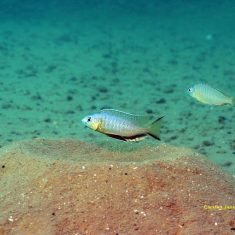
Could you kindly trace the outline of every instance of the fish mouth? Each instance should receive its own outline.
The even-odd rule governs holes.
[[[83,118],[81,121],[82,123],[86,125],[86,118]]]

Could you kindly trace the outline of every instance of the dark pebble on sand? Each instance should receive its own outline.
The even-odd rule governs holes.
[[[10,109],[14,107],[10,104],[5,103],[7,104],[2,104],[1,108],[2,106],[2,109]]]
[[[103,93],[107,93],[108,91],[109,90],[105,87],[100,87],[98,88],[99,92]]]
[[[213,146],[215,144],[213,142],[206,140],[204,142],[203,140],[203,145],[206,146]]]
[[[69,79],[69,80],[73,82],[77,81],[78,80],[77,77],[73,76]]]
[[[160,99],[156,101],[157,104],[161,104],[166,103],[166,100],[163,98]]]
[[[70,95],[67,95],[66,99],[68,100],[66,101],[72,101],[73,99],[74,98]]]
[[[171,65],[178,65],[178,61],[175,59],[170,59],[172,60],[168,60],[168,63]]]
[[[224,124],[226,119],[224,116],[219,116],[218,119],[218,123],[220,124]]]
[[[89,108],[92,110],[96,110],[97,108],[97,106],[93,105]]]
[[[186,133],[184,132],[188,129],[185,128],[183,128],[178,131],[181,133]]]
[[[153,114],[154,113],[152,109],[148,109],[147,108],[146,113],[151,114]]]
[[[230,167],[233,163],[230,161],[228,161],[224,163],[221,165],[224,167]]]
[[[96,100],[96,96],[91,96],[91,100],[94,101]]]
[[[57,67],[56,65],[49,65],[45,70],[46,73],[49,73],[54,71]]]
[[[69,110],[65,112],[67,113],[65,114],[75,114],[75,111],[71,110]]]
[[[223,75],[226,76],[234,76],[235,72],[232,70],[225,70],[224,72],[223,70]]]
[[[41,134],[39,130],[35,130],[31,132],[33,134],[37,136]]]
[[[107,53],[106,53],[101,56],[106,59],[107,59],[111,58],[111,54]]]
[[[88,136],[93,138],[96,137],[93,133],[88,133]]]
[[[235,140],[231,140],[230,145],[231,149],[234,150],[235,150]]]
[[[52,121],[50,118],[46,118],[45,117],[44,122],[49,123],[53,122]]]
[[[32,98],[30,99],[35,100],[43,100],[43,99],[40,94],[36,94],[30,97]]]
[[[167,87],[169,88],[165,88],[163,91],[164,93],[168,93],[169,94],[174,92],[174,88],[172,87]]]
[[[111,107],[109,106],[103,106],[102,105],[101,110],[104,109],[111,109]]]
[[[172,137],[171,135],[170,140],[174,140],[178,138],[177,137],[176,135],[173,136]]]

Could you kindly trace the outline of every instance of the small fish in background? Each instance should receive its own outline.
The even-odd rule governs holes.
[[[200,102],[205,104],[212,105],[220,106],[228,104],[231,105],[235,105],[235,99],[232,97],[228,96],[222,92],[206,84],[196,84],[188,89],[188,94]]]
[[[91,129],[102,133],[110,137],[118,139],[124,141],[137,141],[141,140],[148,135],[156,139],[160,140],[159,133],[160,135],[161,121],[162,117],[154,120],[150,116],[146,116],[136,115],[116,110],[112,109],[104,109],[97,113],[85,117],[81,120],[85,125]]]

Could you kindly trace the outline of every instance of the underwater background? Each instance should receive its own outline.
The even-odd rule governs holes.
[[[204,82],[233,96],[235,84],[235,1],[223,0],[208,1],[202,0],[132,1],[118,0],[114,1],[108,0],[64,1],[0,0],[0,7],[0,121],[0,145],[4,146],[14,141],[36,138],[65,139],[77,139],[92,143],[120,148],[124,146],[157,145],[164,143],[191,148],[203,154],[235,176],[235,108],[231,106],[213,107],[199,103],[191,98],[186,92],[189,87],[199,82]],[[149,138],[140,143],[124,143],[84,128],[81,120],[85,115],[96,112],[104,108],[112,108],[132,113],[165,116],[160,143]]]

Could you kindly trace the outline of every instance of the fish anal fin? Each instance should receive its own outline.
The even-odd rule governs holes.
[[[105,134],[108,136],[112,138],[118,139],[124,141],[125,141],[127,140],[123,137],[118,135],[112,134]]]
[[[141,140],[147,135],[145,134],[141,134],[130,136],[123,136],[112,134],[105,134],[108,136],[112,138],[118,139],[124,141],[131,141],[136,142]]]

